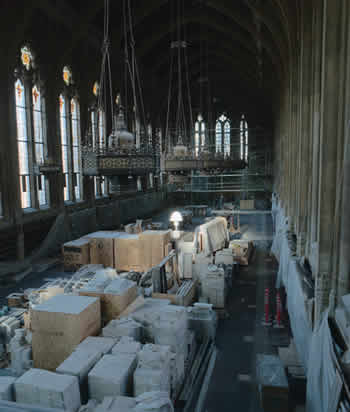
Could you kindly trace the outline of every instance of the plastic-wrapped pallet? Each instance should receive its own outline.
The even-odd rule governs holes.
[[[163,312],[165,308],[170,305],[170,301],[167,299],[159,299],[149,298],[145,300],[144,305],[138,309],[130,315],[134,320],[140,323],[143,327],[144,339],[147,341],[152,341],[153,339],[152,325],[159,316],[159,313]]]
[[[216,308],[225,308],[226,290],[225,273],[223,268],[220,268],[215,265],[209,265],[207,271],[205,275],[202,279],[202,296],[208,299],[208,302],[212,304]]]
[[[115,338],[116,339],[124,336],[128,336],[132,338],[137,341],[140,341],[142,336],[142,325],[131,318],[124,318],[117,320],[119,319],[111,320],[102,330],[102,335],[105,337]]]
[[[17,402],[38,405],[45,407],[48,407],[62,409],[71,412],[75,412],[81,407],[78,377],[62,375],[47,371],[38,369],[30,369],[15,382],[15,397]]]
[[[120,396],[131,395],[132,389],[132,377],[137,363],[135,355],[125,354],[121,354],[115,355],[105,355],[95,366],[90,372],[88,376],[89,393],[89,397],[101,401],[107,396]]]
[[[134,374],[134,396],[138,396],[145,392],[156,391],[167,392],[170,396],[171,386],[171,351],[169,346],[146,344],[139,353],[139,362]]]
[[[194,331],[197,337],[203,340],[209,338],[214,340],[216,335],[217,319],[216,312],[212,308],[212,304],[200,303],[195,303],[193,307],[189,308],[188,309],[189,329]]]

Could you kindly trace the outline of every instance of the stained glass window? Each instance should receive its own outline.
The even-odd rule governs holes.
[[[73,183],[75,195],[75,200],[82,200],[82,184],[81,161],[80,134],[80,112],[79,105],[77,99],[73,98],[71,101],[71,113],[72,135],[72,142],[73,164]]]
[[[46,146],[46,132],[45,128],[46,122],[46,117],[45,106],[43,103],[43,99],[39,90],[35,84],[32,90],[33,123],[34,139],[34,144],[35,162],[40,165],[44,162]],[[46,179],[44,175],[40,174],[37,178],[37,187],[39,208],[48,204],[48,184]]]
[[[32,207],[30,178],[29,161],[29,141],[27,131],[27,117],[26,96],[26,92],[23,83],[18,79],[15,84],[16,106],[17,139],[18,153],[21,200],[22,208],[28,208]]]
[[[229,156],[231,151],[231,130],[230,121],[223,113],[218,119],[216,123],[216,127],[215,131],[216,135],[216,152],[218,153],[222,153],[222,151],[225,155]]]
[[[70,165],[69,159],[70,155],[67,125],[67,112],[66,97],[62,95],[59,96],[60,120],[61,143],[62,163],[62,170],[64,177],[64,201],[68,201],[71,200],[70,180],[69,175]]]
[[[104,110],[99,110],[98,112],[95,110],[91,112],[91,120],[93,143],[94,147],[98,146],[101,149],[105,147],[106,136],[105,115]],[[96,197],[107,196],[108,194],[108,183],[107,179],[103,176],[99,177],[95,177],[94,182],[95,189],[95,193]]]
[[[198,156],[200,149],[203,149],[205,145],[206,141],[205,140],[206,126],[202,116],[199,114],[195,123],[195,137],[194,141],[195,145],[195,155]]]
[[[240,123],[240,159],[243,160],[248,161],[248,138],[249,136],[248,125],[244,115],[242,115]]]

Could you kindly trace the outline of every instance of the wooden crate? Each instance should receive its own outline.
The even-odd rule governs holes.
[[[64,265],[64,271],[74,271],[78,269],[82,266],[90,263],[90,250],[89,239],[85,238],[82,238],[65,243],[62,248]]]
[[[40,369],[55,370],[72,352],[78,344],[88,336],[99,335],[101,327],[100,300],[96,298],[71,295],[58,295],[43,304],[37,306],[30,311],[30,325],[32,332],[32,343],[34,367]]]

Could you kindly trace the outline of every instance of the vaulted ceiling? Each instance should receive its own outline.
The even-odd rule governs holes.
[[[270,122],[273,117],[273,107],[276,103],[279,87],[286,78],[297,30],[299,10],[299,0],[180,0],[184,5],[184,17],[181,23],[187,32],[189,73],[194,105],[198,104],[198,80],[201,75],[201,50],[205,49],[206,61],[210,83],[211,96],[218,104],[218,110],[243,111],[258,123],[266,119]],[[130,0],[132,8],[136,55],[143,75],[145,94],[153,97],[152,104],[162,108],[166,98],[168,88],[170,60],[170,44],[176,37],[177,26],[174,11],[178,0]],[[98,58],[102,42],[103,34],[104,0],[32,0],[30,7],[27,1],[22,4],[25,10],[12,7],[12,11],[18,20],[25,22],[29,13],[35,16],[38,12],[64,27],[65,31],[48,33],[48,36],[61,36],[65,44],[64,50],[59,57],[62,62],[78,48],[89,46],[94,49]],[[110,0],[110,30],[112,59],[114,63],[114,71],[121,80],[120,70],[123,64],[123,0]],[[21,4],[22,0],[3,0],[11,8],[13,1]]]

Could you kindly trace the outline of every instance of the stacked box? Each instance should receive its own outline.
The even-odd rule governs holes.
[[[88,336],[99,334],[101,327],[101,319],[100,302],[98,298],[92,297],[69,295],[57,295],[44,303],[35,307],[31,312],[32,343],[34,367],[43,369],[54,370],[69,356],[78,344]]]
[[[89,393],[89,397],[101,401],[107,396],[123,396],[132,394],[132,378],[137,362],[135,355],[125,354],[120,354],[116,355],[105,355],[90,372],[88,376]]]
[[[223,268],[220,268],[215,265],[209,265],[206,273],[202,279],[202,296],[208,300],[208,303],[212,304],[216,308],[225,308],[226,292],[226,288],[225,273]]]
[[[171,352],[170,347],[150,344],[146,344],[138,354],[139,362],[134,374],[134,396],[138,396],[146,392],[158,391],[165,392],[170,395],[171,387]]]
[[[189,329],[195,332],[196,337],[202,340],[210,339],[214,340],[216,335],[217,319],[216,312],[212,310],[212,305],[204,303],[195,303],[193,307],[189,309],[188,313],[188,317]]]
[[[118,238],[121,232],[111,231],[99,231],[87,235],[84,237],[90,240],[90,260],[92,264],[102,264],[106,267],[115,267],[114,240]]]
[[[232,249],[228,248],[227,248],[220,251],[216,252],[215,257],[215,264],[217,265],[221,264],[228,265],[232,265],[234,262],[234,257]]]
[[[74,271],[85,265],[90,263],[90,250],[89,239],[83,238],[75,240],[65,243],[62,248],[64,264],[64,271]]]
[[[39,405],[44,407],[48,407],[62,409],[71,412],[75,412],[81,407],[78,378],[74,376],[70,376],[62,375],[38,369],[30,369],[15,382],[15,394],[16,402],[21,403]]]

